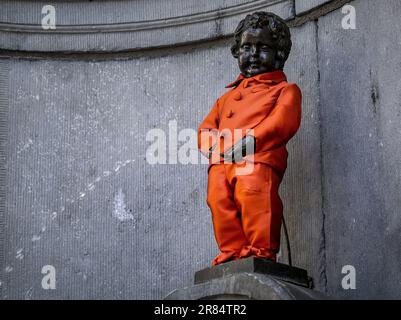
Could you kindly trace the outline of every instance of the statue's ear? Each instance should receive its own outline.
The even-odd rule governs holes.
[[[282,67],[282,62],[284,59],[284,55],[285,55],[283,51],[282,50],[278,50],[276,54],[275,68],[277,69],[281,69]]]
[[[234,44],[231,48],[231,53],[234,58],[238,58],[238,48],[236,44]]]

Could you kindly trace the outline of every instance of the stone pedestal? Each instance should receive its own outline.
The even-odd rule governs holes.
[[[221,300],[225,299],[238,300],[283,300],[314,299],[329,299],[324,294],[317,291],[312,290],[312,281],[305,270],[264,259],[251,257],[249,258],[229,262],[201,270],[195,273],[194,285],[180,289],[174,290],[165,297],[166,300],[193,300],[204,299]]]

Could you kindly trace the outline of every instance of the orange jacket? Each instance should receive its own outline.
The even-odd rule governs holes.
[[[246,79],[241,73],[237,79],[225,88],[233,88],[221,96],[215,103],[210,112],[198,128],[198,147],[204,155],[208,154],[209,148],[213,146],[219,141],[220,148],[215,148],[209,160],[210,165],[224,161],[218,154],[231,147],[246,134],[246,129],[253,129],[253,134],[256,139],[256,152],[252,161],[269,164],[282,176],[287,166],[287,156],[286,143],[291,139],[300,127],[302,94],[297,84],[289,84],[283,71],[277,71],[260,74]],[[202,134],[205,129],[215,129],[213,135]],[[232,135],[232,139],[224,139],[224,133],[227,129]],[[242,129],[242,132],[237,136],[233,129]],[[245,159],[250,159],[248,155]]]

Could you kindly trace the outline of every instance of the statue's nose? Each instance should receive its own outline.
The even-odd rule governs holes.
[[[258,56],[259,52],[258,48],[256,46],[252,46],[251,49],[251,56]]]

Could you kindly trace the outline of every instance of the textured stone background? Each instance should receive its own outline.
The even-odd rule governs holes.
[[[173,289],[191,284],[194,272],[207,266],[217,253],[210,216],[206,203],[206,164],[199,164],[150,165],[145,160],[147,146],[146,133],[156,128],[166,131],[176,121],[178,132],[187,129],[195,130],[225,86],[238,75],[238,67],[229,52],[230,41],[224,38],[180,47],[138,52],[121,60],[118,55],[91,58],[90,53],[72,56],[45,53],[36,58],[17,52],[2,52],[0,60],[0,178],[2,194],[0,200],[0,286],[2,299],[92,298],[97,299],[143,299],[162,298]],[[340,26],[343,15],[339,9],[292,29],[294,47],[285,70],[290,81],[298,83],[303,93],[303,116],[301,130],[289,144],[290,162],[281,190],[291,239],[294,265],[305,268],[313,277],[317,289],[341,298],[401,298],[400,203],[401,92],[400,23],[401,4],[397,1],[356,0],[349,2],[356,8],[357,30],[345,30]],[[57,290],[42,290],[41,267],[50,264],[57,270]],[[326,1],[293,1],[293,11],[287,10],[289,1],[283,1],[279,11],[299,15]],[[357,272],[356,290],[343,290],[341,285],[343,265],[354,265]],[[24,42],[17,41],[18,45],[30,44],[30,37]],[[280,261],[287,261],[284,248]],[[197,28],[209,28],[202,24]]]

